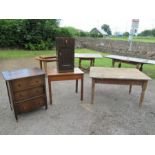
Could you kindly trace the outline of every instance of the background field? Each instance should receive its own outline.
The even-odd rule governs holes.
[[[13,59],[18,58],[16,59],[20,58],[33,57],[40,55],[47,55],[47,56],[51,55],[55,55],[56,53],[56,51],[55,50],[45,51],[32,51],[16,50],[1,50],[0,53],[0,60],[3,59]],[[108,59],[103,57],[102,59],[96,59],[95,64],[95,66],[110,67],[112,66],[112,62],[111,59]],[[145,73],[152,78],[154,78],[155,80],[155,65],[144,65],[143,68],[143,72]],[[109,53],[103,52],[105,53],[97,52],[92,50],[86,49],[76,49],[75,52],[78,53],[99,53],[103,55],[104,56],[108,54]],[[136,66],[127,64],[122,64],[122,67],[130,68],[134,68]],[[88,61],[84,61],[83,60],[82,65],[85,67],[89,66],[89,62]],[[75,59],[75,65],[78,66],[78,59]]]

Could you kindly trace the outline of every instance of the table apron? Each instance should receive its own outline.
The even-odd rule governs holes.
[[[92,81],[93,79],[95,83],[111,84],[128,85],[141,85],[145,83],[146,82],[148,81],[146,80],[124,80],[120,79],[122,80],[114,79],[97,79],[93,78]]]
[[[70,75],[60,76],[61,75],[57,76],[48,76],[48,80],[49,82],[52,81],[59,81],[63,80],[61,81],[67,80],[71,80],[82,79],[83,78],[83,74],[79,75],[76,75],[72,76],[74,75]]]
[[[141,64],[139,65],[145,64],[140,62],[135,62],[126,60],[122,60],[112,59],[116,62],[120,62],[122,63],[135,64],[133,65]]]

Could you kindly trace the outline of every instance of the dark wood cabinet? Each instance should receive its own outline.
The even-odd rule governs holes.
[[[18,116],[16,115],[26,112],[28,112],[41,107],[44,106],[47,110],[47,100],[46,91],[45,78],[45,74],[42,70],[38,68],[33,68],[35,69],[23,69],[12,71],[8,71],[2,72],[3,76],[6,81],[6,84],[9,98],[10,104],[11,109],[14,110],[16,121],[18,118]]]
[[[56,48],[57,60],[57,64],[58,72],[67,72],[74,71],[74,52],[75,44],[75,40],[74,38],[66,37],[57,37],[56,40]]]

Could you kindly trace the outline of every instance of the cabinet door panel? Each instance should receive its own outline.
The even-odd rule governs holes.
[[[57,64],[58,70],[59,72],[72,71],[74,70],[74,52],[75,40],[72,38],[62,37],[58,37],[60,38],[56,38],[56,47],[57,57],[58,59]]]

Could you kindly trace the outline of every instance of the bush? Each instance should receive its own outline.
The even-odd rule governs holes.
[[[59,26],[59,20],[55,19],[27,19],[25,20],[0,20],[0,47],[10,48],[14,47],[18,47],[33,50],[44,50],[53,48],[53,44],[55,40],[55,38],[58,32],[57,32],[59,29],[58,24]]]

